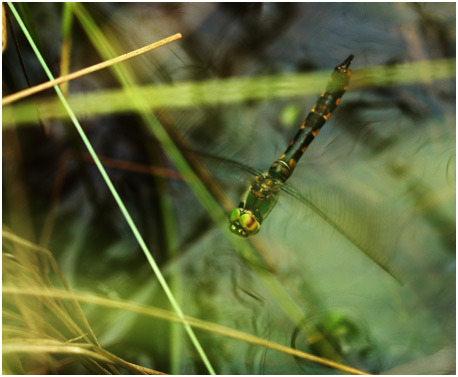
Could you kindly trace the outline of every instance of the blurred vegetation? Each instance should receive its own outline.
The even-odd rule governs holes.
[[[455,128],[456,120],[455,3],[332,4],[102,3],[81,4],[23,3],[15,5],[55,77],[106,60],[109,52],[120,55],[178,32],[184,39],[111,68],[73,81],[62,88],[101,161],[194,330],[217,374],[340,374],[346,366],[372,373],[421,374],[428,364],[430,374],[453,374],[455,338]],[[8,374],[143,373],[208,374],[208,370],[187,336],[110,193],[54,93],[49,90],[3,108],[3,372]],[[239,199],[251,180],[239,163],[264,170],[282,153],[323,88],[333,67],[352,52],[355,56],[351,85],[342,102],[299,163],[291,181],[301,195],[327,209],[341,224],[350,224],[357,243],[348,241],[299,201],[284,195],[256,237],[245,242],[226,235],[221,207],[227,212]],[[13,17],[9,14],[7,47],[3,54],[3,97],[48,80]],[[355,246],[360,241],[370,245],[402,282],[402,286]],[[155,133],[150,122],[154,115],[172,142]],[[126,83],[137,93],[137,103],[132,102]]]

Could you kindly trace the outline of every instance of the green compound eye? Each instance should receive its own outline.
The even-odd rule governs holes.
[[[239,220],[240,224],[245,230],[251,234],[256,234],[260,229],[260,225],[258,221],[250,214],[244,214],[240,216]]]
[[[237,221],[239,219],[241,211],[239,211],[241,210],[237,208],[233,210],[232,210],[230,214],[229,219],[231,223]]]

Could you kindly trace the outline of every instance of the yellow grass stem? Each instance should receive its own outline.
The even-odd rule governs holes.
[[[141,48],[114,58],[94,65],[75,72],[46,82],[2,98],[2,106],[9,104],[44,90],[49,89],[55,86],[100,70],[129,59],[140,55],[177,40],[183,36],[179,33],[178,33]]]

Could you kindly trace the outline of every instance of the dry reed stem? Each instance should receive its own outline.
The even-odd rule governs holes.
[[[108,67],[114,64],[130,59],[177,40],[182,37],[181,33],[178,33],[149,45],[106,61],[97,64],[58,78],[35,86],[2,98],[2,106],[13,103],[18,100],[63,83],[83,76]]]
[[[185,316],[186,320],[192,327],[264,347],[324,365],[354,375],[371,375],[369,373],[320,357],[295,349],[249,334],[224,326],[197,319],[189,316]],[[184,321],[174,313],[160,308],[137,304],[121,300],[116,301],[86,293],[74,293],[72,298],[76,298],[80,302],[84,302],[114,308],[125,310],[160,319],[180,323]],[[3,295],[16,294],[20,295],[41,296],[49,296],[68,300],[68,292],[55,289],[44,292],[31,289],[24,289],[7,286],[2,286]]]

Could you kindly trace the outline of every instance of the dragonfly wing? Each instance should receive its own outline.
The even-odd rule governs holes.
[[[249,175],[257,176],[263,174],[262,170],[251,167],[237,161],[230,159],[200,152],[193,152],[202,157],[206,160],[210,160],[218,165],[230,167],[233,171],[241,171],[251,174]]]
[[[395,233],[390,229],[393,222],[387,221],[387,214],[383,212],[387,207],[382,205],[379,201],[373,198],[362,198],[364,194],[351,198],[351,193],[337,192],[338,188],[333,188],[330,194],[321,189],[314,193],[306,195],[302,194],[290,183],[282,185],[282,190],[301,202],[334,229],[363,252],[385,271],[401,284],[402,283],[397,273],[389,266],[394,254],[396,240]]]

